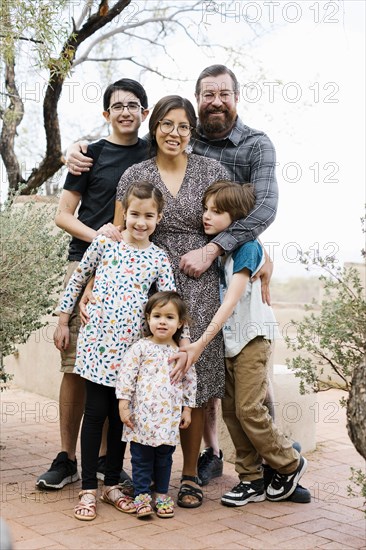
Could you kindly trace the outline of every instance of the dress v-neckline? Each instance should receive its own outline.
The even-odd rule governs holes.
[[[173,199],[177,199],[185,182],[186,179],[189,162],[189,155],[187,158],[187,162],[185,172],[181,182],[181,184],[178,190],[176,195],[174,195],[165,183],[163,179],[157,163],[157,159],[156,157],[152,160],[154,160],[155,168],[158,174],[160,180],[163,186],[169,194]]]

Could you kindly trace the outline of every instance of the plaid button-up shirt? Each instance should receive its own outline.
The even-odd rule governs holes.
[[[211,140],[204,136],[199,125],[197,129],[197,137],[191,139],[194,153],[218,160],[228,171],[235,182],[244,183],[250,183],[254,186],[255,196],[255,207],[246,218],[235,221],[228,229],[215,237],[213,241],[222,247],[227,252],[232,252],[236,247],[245,242],[256,239],[275,219],[278,201],[278,189],[275,172],[276,160],[276,154],[273,144],[265,133],[245,126],[239,117],[229,135],[222,139]]]

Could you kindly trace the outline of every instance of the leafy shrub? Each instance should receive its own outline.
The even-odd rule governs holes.
[[[1,310],[0,333],[0,382],[6,382],[9,378],[4,369],[3,358],[16,350],[16,345],[26,342],[31,333],[46,324],[42,317],[53,310],[61,286],[66,258],[67,237],[64,232],[56,230],[53,221],[57,205],[44,202],[41,197],[32,197],[21,202],[15,201],[6,203],[0,213],[1,229],[0,304]]]

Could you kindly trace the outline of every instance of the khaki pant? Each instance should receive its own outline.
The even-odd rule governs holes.
[[[250,341],[238,355],[232,358],[226,358],[226,374],[225,397],[222,402],[223,417],[228,429],[236,450],[236,458],[235,467],[241,481],[252,481],[263,477],[262,464],[262,457],[274,469],[283,474],[293,472],[299,464],[299,453],[293,449],[291,443],[276,427],[265,405],[268,383],[268,362],[270,354],[271,343],[263,337],[259,336]]]

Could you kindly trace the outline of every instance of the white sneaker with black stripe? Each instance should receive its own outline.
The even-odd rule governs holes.
[[[263,479],[260,479],[252,481],[242,481],[237,485],[230,491],[224,494],[221,498],[221,503],[226,506],[232,507],[237,506],[243,506],[250,502],[257,502],[264,501],[266,498]]]
[[[300,456],[300,461],[298,466],[296,470],[289,474],[281,474],[276,471],[271,481],[267,488],[266,493],[267,499],[271,501],[279,501],[284,500],[290,496],[295,490],[299,480],[305,472],[307,468],[307,461],[304,457]]]

